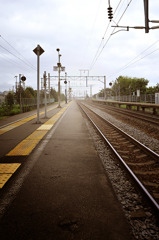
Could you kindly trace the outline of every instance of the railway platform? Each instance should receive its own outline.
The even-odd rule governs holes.
[[[100,103],[112,106],[118,106],[119,108],[123,105],[125,105],[127,109],[131,110],[134,107],[136,107],[137,112],[138,111],[142,110],[142,112],[145,112],[145,109],[149,109],[150,113],[152,110],[152,114],[157,115],[158,115],[157,112],[159,109],[159,104],[146,103],[136,102],[129,102],[117,101],[113,101],[101,100],[93,99],[93,103],[94,102]]]
[[[0,220],[0,238],[4,240],[71,240],[128,240],[133,239],[130,233],[130,227],[125,217],[122,209],[114,193],[111,185],[97,153],[83,117],[76,102],[72,102],[66,111],[55,126],[47,135],[30,155],[26,160],[26,164],[21,171],[24,171],[29,168],[29,164],[33,164],[28,173],[14,200],[10,205]]]

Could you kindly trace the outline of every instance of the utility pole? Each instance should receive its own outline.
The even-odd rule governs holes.
[[[60,67],[61,69],[60,57],[63,55],[59,54],[60,49],[59,48],[57,49],[58,55],[58,64],[57,62],[58,68],[58,73],[59,77],[58,82],[58,108],[61,108],[60,103],[61,98],[60,94],[61,96],[60,82]]]
[[[48,73],[48,83],[49,95],[49,105],[50,103],[50,73]]]
[[[70,84],[70,80],[69,83],[69,103],[71,99],[71,91]]]
[[[139,29],[145,29],[145,33],[149,33],[149,30],[154,29],[159,29],[159,26],[157,26],[149,27],[149,23],[151,22],[152,23],[159,23],[159,20],[149,20],[149,0],[143,0],[144,8],[145,24],[145,26],[136,26],[132,27],[128,26],[118,26],[120,25],[112,26],[113,27],[126,28],[126,30],[119,30],[111,34],[112,35],[120,31],[129,31],[130,28]]]
[[[58,61],[57,66],[54,66],[53,69],[54,71],[58,71],[58,108],[61,108],[60,104],[60,100],[61,96],[59,95],[61,95],[60,86],[60,73],[61,71],[65,71],[65,67],[62,67],[61,63],[60,62],[60,57],[63,55],[59,54],[60,50],[58,47],[56,50],[58,53]]]
[[[22,89],[21,84],[21,75],[23,74],[19,74],[19,84],[20,98],[20,112],[22,112],[22,104],[21,93]]]
[[[67,73],[65,71],[65,82],[64,80],[65,86],[65,102],[67,105]]]
[[[46,72],[45,70],[43,76],[44,82],[45,96],[45,118],[47,118],[47,101],[46,88],[47,85],[46,80]]]
[[[15,87],[17,93],[17,77],[19,76],[15,76],[16,80]]]
[[[106,101],[106,76],[104,76],[104,98]]]
[[[144,7],[145,21],[145,33],[149,33],[149,4],[148,0],[143,0],[144,2]]]

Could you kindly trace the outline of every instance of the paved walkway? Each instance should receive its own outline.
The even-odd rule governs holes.
[[[4,240],[68,240],[74,239],[77,240],[130,240],[129,226],[124,216],[119,203],[118,203],[101,162],[98,156],[84,120],[77,105],[74,101],[62,118],[58,125],[53,129],[29,157],[26,161],[26,165],[35,162],[16,197],[3,217],[0,221],[0,237]],[[39,158],[35,161],[36,155]],[[25,171],[24,167],[21,171]]]

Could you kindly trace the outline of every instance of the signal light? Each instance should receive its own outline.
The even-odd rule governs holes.
[[[24,76],[22,76],[21,79],[23,82],[26,81],[26,77]]]
[[[112,7],[109,6],[108,9],[108,19],[110,19],[110,22],[113,18],[113,14]]]

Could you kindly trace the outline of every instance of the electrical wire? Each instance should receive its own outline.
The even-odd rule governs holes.
[[[153,46],[158,42],[159,42],[159,40],[156,41],[156,42],[151,45],[147,48],[134,58],[125,65],[118,71],[108,76],[108,78],[112,77],[118,73],[121,72],[129,67],[134,64],[138,62],[139,61],[140,61],[150,55],[159,50],[159,48],[158,48],[147,54],[142,57],[141,57],[138,59],[137,58],[142,54],[152,47]],[[136,61],[133,60],[137,59]]]
[[[101,44],[100,44],[95,56],[90,66],[90,70],[91,70],[97,61],[103,51],[105,47],[109,41],[116,28],[115,26],[112,32],[107,39],[105,43],[100,51],[99,53],[99,51]],[[123,17],[125,13],[130,5],[132,1],[133,0],[130,0],[130,1],[127,5],[124,11],[118,21],[117,24],[117,26]],[[121,0],[120,1],[115,11],[116,11],[119,6],[121,2]],[[110,22],[109,23],[110,25]],[[108,27],[107,28],[108,30]],[[102,39],[103,41],[103,38]]]
[[[110,25],[110,20],[107,26],[101,41],[99,45],[96,53],[94,58],[93,59],[93,60],[90,66],[90,71],[93,66],[93,64],[97,56],[100,49],[105,38],[105,36],[108,30]],[[122,0],[120,0],[114,12],[114,16],[118,8],[121,3]],[[110,5],[110,2],[108,2],[108,5]]]
[[[98,54],[103,42],[105,38],[105,36],[108,30],[110,25],[110,20],[107,26],[101,41],[96,52],[96,53],[90,66],[90,70],[91,70],[94,64],[94,62]],[[118,8],[121,3],[122,0],[120,0],[114,12],[114,14],[115,14]]]
[[[24,60],[16,55],[16,54],[13,53],[3,46],[1,44],[0,47],[15,57],[29,67],[36,71],[36,68],[30,63],[29,62],[29,61],[24,58],[24,56],[15,49],[9,42],[0,35],[0,36],[9,46],[13,48],[16,52],[17,53],[22,57],[25,59],[25,60]]]
[[[3,57],[1,58],[3,59],[0,58],[0,61],[3,60],[4,60],[10,63],[10,64],[14,64],[18,66],[19,69],[21,69],[21,68],[18,62],[16,62],[12,59],[9,57],[8,56],[8,55],[1,53],[0,52],[0,57]],[[23,68],[24,68],[24,67],[23,66]],[[26,70],[26,67],[25,68]]]

